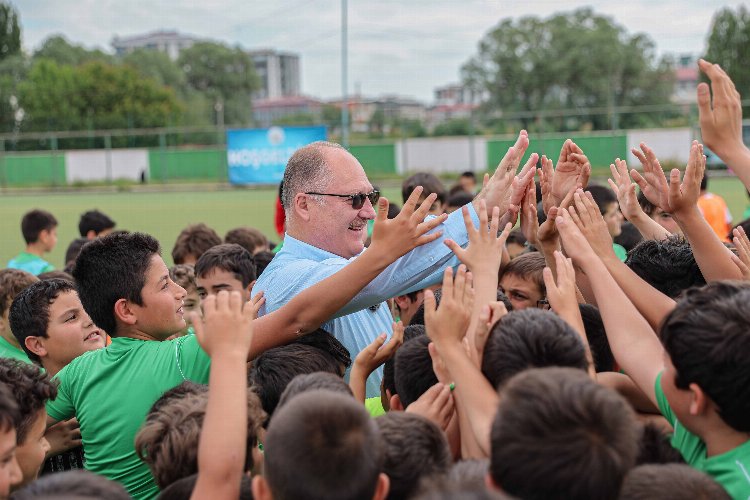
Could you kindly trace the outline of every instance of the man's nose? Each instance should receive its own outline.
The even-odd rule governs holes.
[[[373,219],[376,217],[376,213],[375,209],[369,199],[370,198],[366,198],[363,206],[359,213],[360,217],[367,220]]]

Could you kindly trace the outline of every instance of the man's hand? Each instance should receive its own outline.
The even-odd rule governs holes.
[[[719,65],[700,59],[698,63],[700,70],[708,76],[711,81],[711,88],[713,92],[713,104],[711,100],[711,92],[707,83],[700,83],[697,88],[697,98],[702,142],[726,162],[738,151],[746,149],[742,137],[742,113],[741,98],[730,78]]]
[[[669,204],[674,217],[678,219],[684,214],[697,209],[697,203],[700,196],[700,186],[705,172],[706,158],[703,154],[703,146],[696,141],[693,141],[688,162],[682,183],[680,181],[680,171],[677,169],[673,169],[670,174],[670,179],[668,195]]]
[[[529,144],[528,135],[526,131],[522,129],[515,144],[507,152],[501,161],[493,175],[488,179],[486,178],[482,189],[475,199],[474,204],[475,208],[478,212],[479,207],[478,203],[483,199],[491,209],[497,206],[500,210],[500,216],[505,215],[511,203],[513,180],[518,178],[516,184],[520,184],[528,173],[523,171],[516,178],[515,174],[519,164]],[[525,184],[517,186],[523,188]]]
[[[59,454],[76,447],[81,446],[82,442],[81,437],[80,426],[76,418],[73,418],[68,420],[62,421],[49,427],[45,433],[45,437],[48,441],[50,446],[46,456],[49,457]]]
[[[398,349],[403,344],[404,332],[403,322],[393,323],[393,333],[390,340],[386,343],[387,336],[385,333],[381,334],[371,343],[357,355],[353,364],[352,371],[357,370],[364,374],[365,379],[380,366],[393,357]]]
[[[750,280],[750,240],[742,226],[739,226],[733,230],[734,238],[733,239],[738,255],[732,255],[732,259],[742,273],[744,280]]]
[[[406,412],[416,414],[426,418],[434,423],[444,431],[447,429],[452,417],[454,413],[454,402],[449,385],[438,383],[433,386],[429,389],[405,409]]]
[[[449,343],[454,342],[460,344],[465,335],[470,322],[474,296],[470,277],[467,273],[465,265],[460,265],[454,281],[452,268],[446,268],[444,275],[440,305],[437,309],[434,295],[431,290],[426,290],[424,299],[425,325],[428,336],[437,343],[444,342]]]
[[[620,208],[626,220],[633,222],[647,216],[638,202],[636,190],[636,184],[632,182],[628,170],[627,162],[618,158],[615,163],[610,165],[610,169],[612,176],[608,181],[610,186],[617,196]]]
[[[639,160],[643,168],[643,175],[634,169],[631,172],[632,179],[637,183],[644,195],[650,202],[664,211],[670,213],[668,188],[668,184],[663,170],[654,152],[644,143],[640,143],[640,150],[633,148],[631,151]]]
[[[475,228],[467,207],[461,208],[469,241],[466,250],[452,240],[445,240],[445,244],[452,250],[459,260],[467,266],[472,273],[487,273],[497,275],[501,263],[503,247],[510,232],[510,224],[506,225],[503,231],[498,236],[499,210],[496,206],[493,210],[492,222],[489,222],[485,203],[482,199],[478,213],[480,221],[479,229]]]
[[[447,218],[447,213],[433,218],[425,220],[431,206],[438,197],[435,193],[430,194],[417,209],[417,203],[424,188],[417,186],[404,204],[399,214],[393,219],[387,219],[389,201],[384,198],[380,198],[369,251],[375,250],[380,252],[392,262],[417,247],[431,242],[437,239],[442,235],[442,231],[429,232],[444,222]]]
[[[579,190],[574,194],[574,205],[568,209],[568,213],[595,253],[603,259],[610,258],[618,259],[613,248],[613,241],[606,224],[599,209],[590,193]],[[567,254],[573,256],[573,250],[566,247]]]
[[[586,188],[591,172],[591,165],[587,158],[582,151],[572,140],[568,139],[563,145],[553,176],[551,186],[552,204],[559,207],[566,194],[578,186],[582,188]]]
[[[210,295],[202,301],[203,315],[202,319],[197,313],[193,313],[192,322],[197,339],[204,351],[212,358],[219,354],[237,354],[247,357],[252,339],[253,321],[257,316],[258,310],[264,302],[262,295],[258,294],[245,304],[239,292],[231,292],[221,291],[216,295]]]

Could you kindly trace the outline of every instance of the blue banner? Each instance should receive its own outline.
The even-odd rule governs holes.
[[[314,127],[273,127],[266,129],[240,129],[227,131],[227,144],[228,178],[231,184],[278,184],[283,178],[283,174],[288,160],[295,150],[312,142],[327,139],[326,127],[320,126]]]

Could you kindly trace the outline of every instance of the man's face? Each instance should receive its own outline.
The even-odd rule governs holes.
[[[16,455],[23,477],[21,482],[18,487],[23,486],[36,479],[47,452],[50,448],[49,443],[45,437],[46,425],[46,412],[43,407],[37,414],[33,423],[26,436],[24,443],[19,444],[16,450]]]
[[[49,363],[60,369],[85,352],[98,349],[104,347],[106,340],[104,332],[97,327],[85,311],[75,290],[70,290],[59,294],[49,306],[49,320],[47,328],[47,337],[37,337],[38,342],[45,348]]]
[[[244,301],[250,300],[250,291],[254,282],[250,283],[248,287],[243,287],[240,279],[238,279],[234,273],[219,268],[209,269],[209,272],[203,276],[196,276],[196,280],[198,293],[201,299],[205,298],[210,295],[216,295],[219,291],[224,290],[229,292],[234,291],[240,292]]]
[[[367,235],[367,221],[375,218],[376,213],[370,201],[366,198],[362,209],[353,209],[351,199],[328,196],[322,196],[322,204],[313,199],[308,199],[309,219],[307,223],[312,225],[313,230],[307,242],[322,249],[347,259],[362,253]],[[331,180],[325,189],[326,193],[349,195],[372,192],[373,188],[360,164],[351,154],[344,150],[327,148],[325,152],[327,163],[331,172]]]
[[[167,268],[161,256],[154,254],[151,258],[146,274],[145,284],[141,292],[143,305],[139,305],[131,302],[129,306],[135,314],[137,319],[136,328],[150,336],[157,339],[165,339],[187,327],[184,318],[183,300],[186,296],[186,291],[171,279]]]
[[[499,287],[509,299],[513,307],[513,311],[533,307],[537,307],[537,302],[543,299],[544,297],[541,291],[532,279],[528,279],[512,274],[505,274],[500,282]]]
[[[682,232],[678,225],[671,215],[670,213],[664,212],[661,208],[655,207],[653,213],[651,214],[651,218],[658,223],[668,231],[672,234],[680,235]]]
[[[11,488],[21,482],[22,478],[22,473],[16,455],[17,450],[16,435],[16,431],[14,427],[10,427],[0,430],[0,500],[8,498]]]

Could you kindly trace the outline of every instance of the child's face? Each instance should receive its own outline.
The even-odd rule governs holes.
[[[0,431],[0,499],[6,499],[10,493],[11,487],[21,482],[22,478],[22,473],[17,460],[16,453],[17,448],[16,441],[16,431],[14,427],[9,427]]]
[[[105,347],[105,333],[97,327],[85,311],[76,291],[71,290],[61,293],[49,306],[49,322],[47,328],[47,338],[39,337],[38,341],[45,349],[49,362],[60,369],[85,352]]]
[[[183,317],[184,313],[183,302],[187,292],[170,278],[168,269],[160,255],[154,254],[151,258],[146,274],[145,284],[141,291],[142,305],[130,303],[130,307],[136,317],[136,328],[152,338],[162,340],[180,331],[186,327],[186,323]]]
[[[517,243],[511,242],[513,243],[506,243],[506,247],[511,260],[520,255],[524,252],[525,248],[524,246]]]
[[[46,230],[42,230],[39,235],[39,240],[43,245],[46,252],[51,252],[56,245],[58,237],[57,236],[57,227],[53,227],[52,229]]]
[[[668,231],[672,234],[682,234],[682,232],[678,225],[671,215],[670,213],[664,212],[661,208],[655,207],[653,212],[651,218],[658,223]]]
[[[620,235],[622,231],[623,216],[619,209],[619,203],[610,203],[603,215],[605,221],[610,234],[613,238]]]
[[[196,281],[198,294],[202,299],[210,295],[214,295],[223,290],[230,291],[237,291],[241,293],[244,301],[250,300],[250,292],[253,282],[246,288],[242,286],[242,282],[231,272],[218,268],[210,269],[204,276],[196,276]]]
[[[513,310],[520,310],[532,307],[537,307],[537,303],[544,298],[542,292],[533,280],[510,274],[505,274],[500,282],[499,287],[506,295],[513,306]]]
[[[23,477],[21,482],[18,486],[22,486],[36,479],[47,452],[51,448],[45,436],[46,428],[46,412],[43,407],[38,413],[33,423],[26,436],[24,443],[19,444],[16,450],[16,455]]]
[[[435,200],[429,210],[427,215],[433,215],[438,216],[444,214],[443,205],[439,200]],[[417,207],[423,203],[427,196],[424,196],[419,199]]]
[[[186,321],[189,325],[189,313],[195,312],[201,316],[201,299],[195,286],[191,286],[190,288],[186,288],[187,294],[183,302],[183,310]]]

